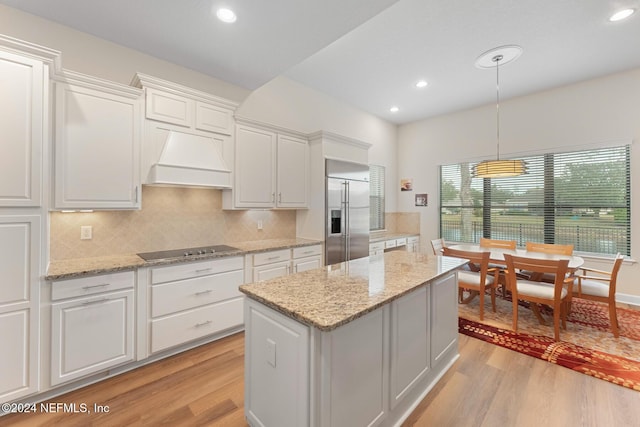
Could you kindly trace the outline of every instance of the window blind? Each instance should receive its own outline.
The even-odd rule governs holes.
[[[370,165],[370,230],[381,230],[385,228],[385,167],[378,165]]]
[[[471,173],[474,162],[441,166],[440,195],[440,235],[446,240],[477,243],[480,237],[497,239],[516,240],[519,246],[524,246],[527,241],[564,244],[574,244],[574,251],[609,254],[622,253],[630,256],[630,198],[631,192],[630,169],[630,145],[589,150],[547,154],[524,157],[528,170],[526,174],[516,177],[492,179],[472,178]]]

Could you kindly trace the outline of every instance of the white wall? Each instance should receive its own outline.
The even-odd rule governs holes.
[[[570,150],[614,143],[636,141],[631,150],[632,172],[640,170],[640,153],[636,145],[640,137],[640,68],[630,71],[501,102],[500,107],[500,154],[505,157],[537,152]],[[496,157],[495,104],[482,107],[416,122],[401,126],[398,132],[398,173],[400,177],[414,177],[414,191],[429,193],[429,207],[415,209],[411,193],[398,195],[398,211],[421,211],[421,234],[425,240],[438,237],[438,165]],[[640,275],[640,266],[636,263],[625,263],[620,274],[619,292],[635,296],[635,303],[640,303],[640,289],[637,285],[637,279]],[[633,225],[640,223],[640,187],[632,186],[632,258],[640,258],[637,242],[640,238],[640,230]],[[610,263],[589,259],[587,265],[610,270]]]

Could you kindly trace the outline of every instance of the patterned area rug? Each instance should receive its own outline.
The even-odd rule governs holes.
[[[547,325],[540,325],[529,308],[519,307],[518,334],[512,331],[512,306],[511,302],[498,297],[496,314],[491,311],[490,301],[486,302],[485,319],[480,323],[478,312],[478,297],[469,304],[459,304],[459,332],[463,334],[566,367],[579,372],[636,390],[640,392],[640,310],[618,309],[618,317],[620,325],[620,337],[615,339],[610,331],[607,305],[574,298],[566,330],[560,329],[560,342],[553,341],[553,320],[546,314]]]

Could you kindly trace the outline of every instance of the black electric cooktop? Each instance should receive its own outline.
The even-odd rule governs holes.
[[[147,261],[164,259],[187,258],[200,255],[238,251],[240,249],[227,245],[214,245],[210,246],[188,248],[142,253],[138,253],[137,255]]]

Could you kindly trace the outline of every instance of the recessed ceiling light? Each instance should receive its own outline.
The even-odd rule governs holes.
[[[426,80],[420,80],[414,85],[418,88],[423,88],[427,86],[428,84]]]
[[[218,19],[226,23],[232,23],[236,21],[237,17],[235,13],[231,10],[226,8],[221,8],[216,11],[216,15]]]
[[[395,113],[399,111],[399,108],[396,106],[392,106],[389,111],[393,113]]]
[[[635,12],[635,9],[631,8],[629,9],[625,9],[615,13],[608,19],[612,22],[619,21],[629,17],[630,16]]]

